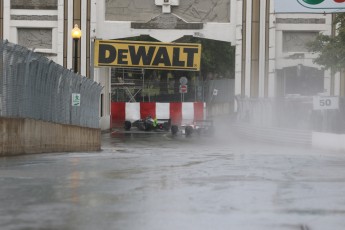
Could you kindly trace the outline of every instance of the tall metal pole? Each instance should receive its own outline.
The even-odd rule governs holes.
[[[72,39],[74,40],[74,72],[77,73],[78,73],[78,41],[79,39],[77,38]]]
[[[79,28],[77,24],[75,24],[75,25],[71,32],[71,35],[74,41],[74,72],[77,73],[78,73],[78,41],[81,37],[82,36],[82,32]]]

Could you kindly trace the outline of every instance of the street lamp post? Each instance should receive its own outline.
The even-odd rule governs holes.
[[[74,72],[77,73],[78,73],[78,42],[82,35],[82,33],[77,24],[75,24],[75,25],[71,32],[71,35],[74,41]]]

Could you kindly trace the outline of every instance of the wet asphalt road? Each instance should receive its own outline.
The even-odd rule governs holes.
[[[205,137],[173,138],[170,134],[114,135],[104,134],[102,151],[93,153],[57,153],[5,158],[0,158],[0,230],[7,230],[177,230],[229,230],[246,229],[263,230],[345,230],[345,153],[322,151],[305,148],[263,144],[241,140],[229,134],[218,134],[215,139]]]

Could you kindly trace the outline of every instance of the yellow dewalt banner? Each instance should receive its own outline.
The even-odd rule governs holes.
[[[111,67],[111,66],[136,68],[157,69],[184,70],[196,71],[200,71],[201,49],[201,44],[173,43],[147,42],[115,40],[95,40],[95,58],[94,63],[95,67]]]

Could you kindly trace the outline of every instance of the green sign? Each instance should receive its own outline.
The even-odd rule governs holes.
[[[72,93],[72,106],[80,106],[80,100],[81,98],[79,93]]]

